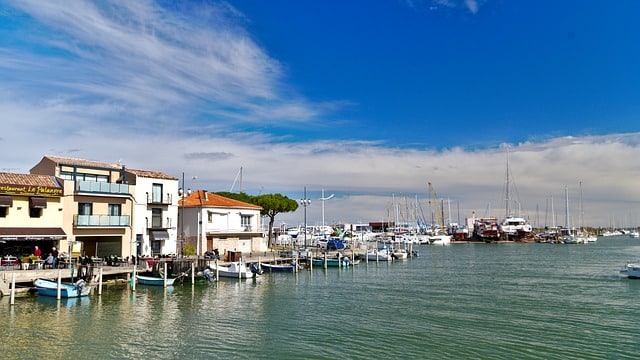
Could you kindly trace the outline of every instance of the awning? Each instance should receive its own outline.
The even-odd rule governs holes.
[[[10,196],[5,195],[1,195],[0,198],[0,207],[12,207],[13,203],[13,198]]]
[[[66,239],[66,234],[62,228],[40,228],[18,227],[0,227],[0,240],[4,241],[11,240],[57,240]]]
[[[153,240],[160,241],[164,241],[169,240],[169,235],[167,231],[161,230],[157,230],[155,231],[151,231],[151,239]]]
[[[30,197],[29,200],[29,204],[30,208],[45,208],[47,207],[47,203],[45,198],[41,197]]]

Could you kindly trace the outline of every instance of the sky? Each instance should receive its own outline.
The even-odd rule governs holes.
[[[409,0],[351,1],[216,1],[0,0],[0,171],[26,173],[47,154],[122,164],[130,168],[161,171],[178,178],[185,188],[213,191],[241,191],[254,195],[278,192],[296,200],[310,198],[311,205],[276,217],[276,225],[296,226],[306,220],[308,224],[384,221],[432,220],[436,202],[452,222],[478,216],[522,215],[536,226],[570,225],[640,227],[640,21],[640,2],[634,0],[604,1]]]

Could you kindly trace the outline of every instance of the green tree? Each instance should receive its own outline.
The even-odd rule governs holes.
[[[253,203],[262,207],[261,215],[265,215],[269,217],[268,237],[269,235],[268,244],[269,247],[273,246],[272,241],[273,226],[275,222],[275,216],[280,213],[295,211],[298,207],[297,201],[289,198],[281,194],[265,194],[253,197]]]
[[[244,202],[260,206],[262,207],[261,216],[269,216],[268,243],[269,248],[273,245],[272,240],[273,226],[275,222],[275,216],[280,213],[295,211],[298,207],[297,201],[289,198],[281,194],[266,194],[254,196],[249,195],[243,192],[238,193],[224,192],[216,192],[218,195]]]

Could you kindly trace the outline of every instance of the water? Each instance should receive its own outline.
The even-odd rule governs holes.
[[[629,359],[638,357],[640,281],[620,278],[618,271],[626,261],[640,259],[640,241],[623,237],[599,239],[597,243],[586,245],[510,244],[501,245],[469,244],[440,247],[421,246],[419,258],[391,264],[361,263],[352,270],[320,269],[293,274],[266,274],[256,281],[225,280],[213,285],[179,285],[169,289],[140,286],[134,294],[123,287],[106,287],[102,296],[59,301],[44,297],[21,298],[11,307],[7,296],[0,300],[0,352],[3,358],[80,358],[85,359],[200,358],[249,359],[259,358],[366,359],[404,358],[489,359]]]

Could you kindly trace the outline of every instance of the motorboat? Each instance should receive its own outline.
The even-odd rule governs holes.
[[[59,287],[61,298],[67,298],[87,296],[90,294],[91,286],[86,286],[84,280],[80,279],[74,283],[61,282],[59,285],[56,281],[40,278],[38,279],[34,280],[34,285],[37,289],[39,295],[57,297]]]
[[[620,274],[630,279],[640,279],[640,264],[636,263],[628,263],[620,270]]]
[[[138,283],[143,285],[164,286],[165,284],[165,278],[156,276],[152,276],[136,275],[136,276]],[[166,281],[166,286],[172,286],[177,278],[167,278]]]
[[[218,278],[226,277],[227,278],[245,279],[254,278],[261,274],[262,272],[257,264],[252,264],[248,268],[244,262],[231,262],[226,266],[220,265],[216,263],[210,264],[211,270],[216,276]]]

